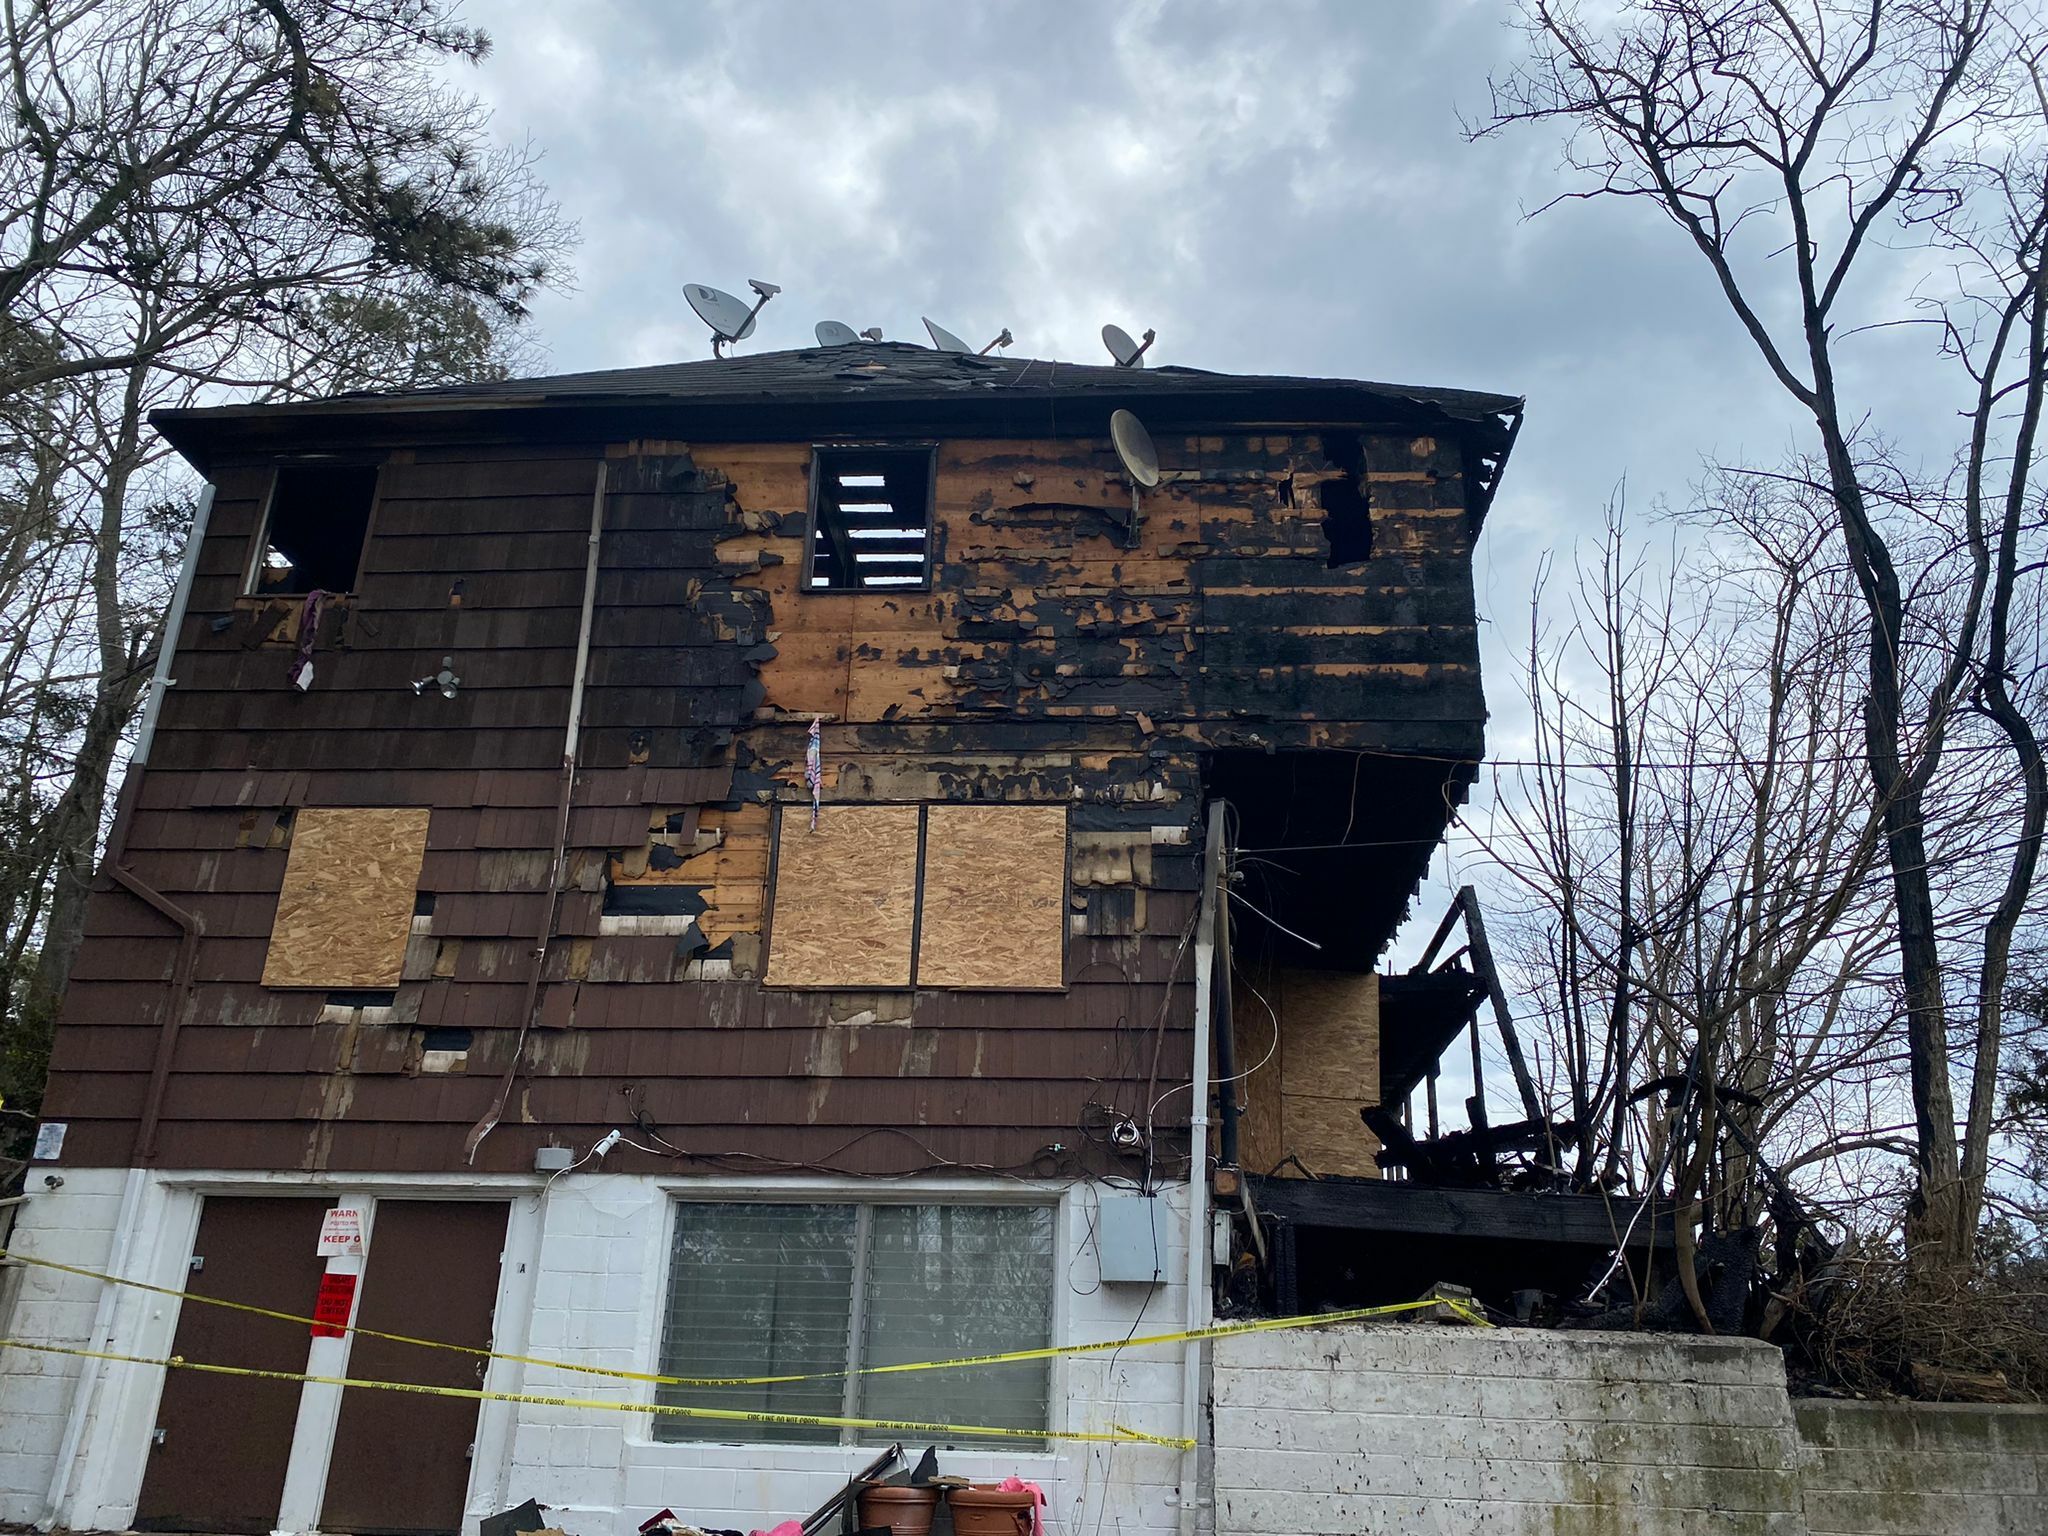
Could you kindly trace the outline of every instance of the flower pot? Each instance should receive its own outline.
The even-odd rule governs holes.
[[[871,1484],[862,1489],[858,1496],[859,1525],[864,1528],[889,1527],[894,1536],[928,1536],[935,1514],[939,1490],[931,1487],[911,1487]]]
[[[975,1486],[953,1489],[947,1498],[957,1536],[1033,1536],[1035,1499],[1030,1491],[1007,1491],[994,1487]]]

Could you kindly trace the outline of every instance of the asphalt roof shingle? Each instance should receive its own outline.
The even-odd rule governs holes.
[[[752,401],[781,404],[858,397],[929,400],[977,394],[1063,397],[1178,398],[1208,394],[1337,392],[1436,408],[1457,419],[1478,420],[1516,411],[1522,403],[1514,396],[1466,390],[1348,380],[1225,374],[1185,367],[1131,369],[997,355],[977,356],[942,352],[903,342],[862,342],[658,365],[449,386],[405,393],[338,397],[356,404],[497,403],[659,398],[737,404]]]

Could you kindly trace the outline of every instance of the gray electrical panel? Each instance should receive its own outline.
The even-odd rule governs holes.
[[[1167,1203],[1158,1196],[1116,1193],[1100,1197],[1095,1236],[1102,1282],[1149,1284],[1168,1279]]]

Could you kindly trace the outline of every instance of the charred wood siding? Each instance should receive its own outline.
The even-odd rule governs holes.
[[[517,1091],[476,1166],[527,1169],[535,1146],[640,1124],[690,1152],[685,1169],[810,1163],[871,1172],[953,1163],[1052,1173],[1109,1161],[1107,1126],[1188,1069],[1188,932],[1195,909],[1203,753],[1220,748],[1366,748],[1476,762],[1483,732],[1462,448],[1456,441],[1392,433],[1363,439],[1371,557],[1333,569],[1315,487],[1348,474],[1310,431],[1162,439],[1166,475],[1128,548],[1115,517],[1129,501],[1106,441],[950,441],[938,451],[932,591],[895,594],[802,591],[810,456],[807,444],[414,448],[385,461],[359,590],[322,620],[309,692],[287,685],[298,605],[241,596],[271,466],[217,467],[218,496],[149,769],[132,793],[123,861],[205,923],[191,996],[169,995],[179,938],[168,923],[121,889],[98,890],[58,1036],[47,1113],[72,1122],[67,1158],[118,1165],[131,1158],[159,1029],[184,1010],[157,1146],[168,1167],[450,1169],[512,1060],[551,848],[593,486],[609,462],[603,557],[565,881]],[[770,928],[773,803],[802,804],[804,735],[822,714],[827,802],[999,801],[1067,806],[1073,875],[1064,993],[791,993],[758,984]],[[423,894],[401,984],[387,1006],[259,985],[297,806],[428,806]],[[621,931],[603,917],[607,880],[640,878],[655,860],[649,830],[687,811],[686,841],[658,861],[702,906],[685,933]],[[425,1071],[423,1029],[470,1031],[462,1072]],[[446,658],[461,681],[454,697],[412,687]]]

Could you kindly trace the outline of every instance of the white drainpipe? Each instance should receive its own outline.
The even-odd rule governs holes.
[[[1223,803],[1211,805],[1203,866],[1203,892],[1195,946],[1193,1066],[1187,1225],[1186,1328],[1192,1331],[1208,1327],[1212,1321],[1207,1157],[1208,1147],[1213,963],[1223,851]],[[1193,1536],[1202,1499],[1199,1443],[1203,1437],[1202,1343],[1192,1339],[1184,1346],[1181,1437],[1197,1443],[1182,1453],[1178,1527],[1181,1536]]]

